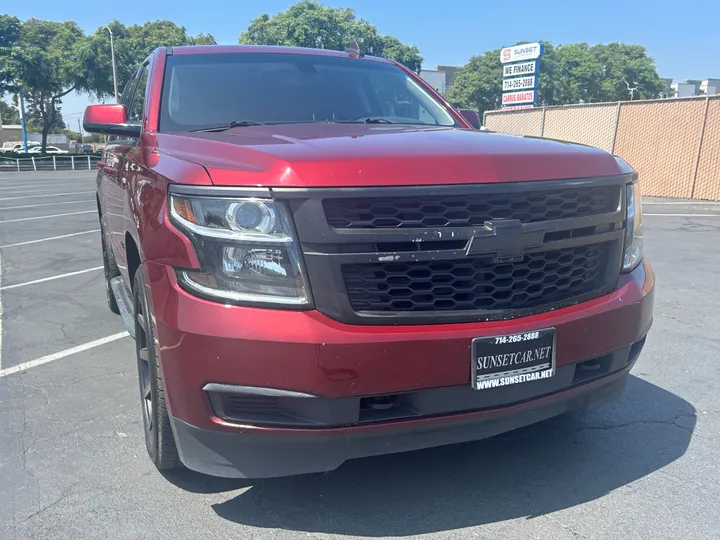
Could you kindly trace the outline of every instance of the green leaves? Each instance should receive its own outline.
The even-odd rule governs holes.
[[[22,88],[26,97],[29,122],[34,122],[43,135],[43,149],[46,142],[47,135],[54,127],[64,127],[59,110],[59,102],[62,97],[73,91],[85,88],[84,67],[80,59],[78,46],[84,38],[83,33],[77,24],[71,21],[60,22],[39,20],[31,18],[21,24],[17,19],[4,16],[0,20],[0,46],[9,54],[3,54],[0,66],[2,70],[0,90],[15,90]]]
[[[15,47],[19,37],[21,23],[16,17],[0,14],[0,96],[6,91],[12,88],[13,75],[12,72],[12,63],[15,56]]]
[[[272,16],[264,14],[253,20],[239,38],[239,43],[246,44],[290,46],[339,50],[345,50],[352,41],[356,41],[364,54],[375,56],[383,56],[399,62],[416,72],[420,70],[422,58],[417,47],[404,45],[396,37],[379,35],[376,27],[365,20],[356,18],[355,12],[351,9],[326,7],[312,0],[302,0],[285,11]]]
[[[472,57],[467,64],[458,70],[455,79],[446,96],[449,101],[460,108],[472,108],[482,112],[499,108],[501,100],[502,88],[502,71],[500,59],[500,49],[495,49]]]
[[[36,98],[49,100],[64,93],[69,89],[81,87],[82,84],[77,75],[83,69],[78,61],[76,45],[83,37],[82,30],[73,22],[68,21],[64,22],[44,21],[36,19],[29,19],[23,23],[16,45],[17,54],[12,66],[12,75],[14,80],[22,85],[30,99]]]
[[[18,112],[17,108],[9,104],[2,100],[0,100],[0,119],[1,123],[5,125],[12,124],[19,124],[20,122],[19,112]]]
[[[158,47],[169,47],[189,45],[216,45],[215,38],[210,34],[199,34],[193,37],[188,34],[185,28],[170,21],[163,20],[147,22],[142,25],[126,26],[117,20],[107,24],[113,33],[114,38],[118,84],[120,92],[141,63]],[[99,27],[94,33],[88,36],[83,47],[82,59],[87,71],[87,89],[99,97],[111,96],[113,92],[110,41],[109,31],[103,27]]]
[[[616,101],[629,99],[628,85],[637,88],[633,99],[644,99],[657,97],[663,87],[652,60],[643,46],[619,43],[591,46],[586,43],[579,43],[555,46],[545,41],[545,55],[541,59],[541,68],[539,78],[539,104],[552,105],[578,103]],[[499,48],[471,58],[469,62],[459,70],[447,96],[450,101],[458,106],[474,108],[482,112],[501,107],[502,75]]]

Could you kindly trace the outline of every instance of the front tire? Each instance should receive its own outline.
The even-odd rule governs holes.
[[[136,339],[136,352],[146,448],[151,459],[159,470],[171,470],[181,466],[166,404],[155,345],[155,339],[146,288],[141,268],[137,268],[134,279],[134,316]]]

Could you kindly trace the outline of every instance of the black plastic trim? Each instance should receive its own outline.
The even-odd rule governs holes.
[[[599,186],[627,183],[634,179],[636,173],[625,175],[618,175],[588,178],[573,179],[483,183],[428,185],[336,187],[331,188],[309,187],[272,187],[273,194],[279,198],[302,198],[303,195],[315,198],[356,197],[360,198],[373,197],[460,195],[470,192],[479,193],[492,193],[522,191],[540,191],[554,189]]]
[[[128,123],[122,124],[104,124],[83,122],[83,129],[87,132],[118,136],[124,136],[132,138],[136,138],[140,137],[141,131],[141,126],[138,124],[132,124]]]
[[[451,414],[440,416],[435,421],[419,426],[396,420],[383,429],[338,433],[329,428],[325,433],[306,435],[295,433],[291,435],[268,429],[263,430],[241,429],[231,432],[198,428],[172,416],[170,420],[182,463],[189,469],[206,474],[234,478],[267,478],[334,470],[349,459],[415,450],[483,439],[535,423],[577,409],[593,409],[622,395],[626,387],[629,367],[604,381],[600,380],[580,391],[559,394],[552,399],[517,412],[498,409],[492,415],[479,418],[460,419]]]

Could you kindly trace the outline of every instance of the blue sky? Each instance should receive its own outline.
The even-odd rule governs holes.
[[[660,76],[678,79],[720,77],[719,2],[710,0],[622,0],[531,1],[521,0],[449,0],[445,2],[425,0],[327,0],[324,5],[353,8],[359,16],[375,24],[381,33],[394,35],[405,43],[417,45],[424,59],[424,68],[432,68],[435,64],[462,65],[473,55],[523,40],[546,40],[557,44],[584,41],[592,44],[619,41],[644,45],[655,60]],[[294,1],[206,0],[201,2],[176,0],[125,0],[113,4],[41,0],[37,2],[8,2],[1,10],[22,19],[33,17],[56,20],[74,19],[87,33],[115,18],[126,24],[141,24],[147,20],[168,19],[187,28],[189,33],[211,32],[219,43],[234,43],[251,19],[265,12],[272,13],[285,10]],[[88,102],[87,96],[71,95],[64,99],[63,114],[72,123]]]

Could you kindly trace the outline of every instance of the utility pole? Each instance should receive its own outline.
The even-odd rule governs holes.
[[[110,33],[111,55],[112,69],[113,75],[114,95],[116,104],[119,103],[118,94],[118,89],[116,71],[115,55],[114,46],[114,39],[112,31],[108,26],[102,26]]]
[[[79,132],[81,137],[81,142],[84,146],[85,143],[84,136],[79,116],[77,119]]]
[[[21,128],[24,151],[26,154],[28,151],[27,135],[26,126],[24,105],[24,96],[23,91],[21,86],[19,92],[19,110],[21,122]]]

